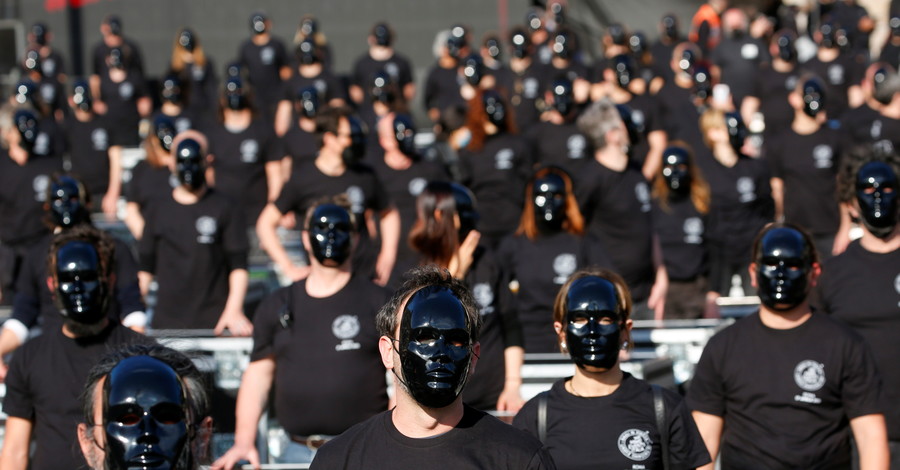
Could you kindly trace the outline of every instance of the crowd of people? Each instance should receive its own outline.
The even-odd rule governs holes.
[[[313,468],[416,467],[437,455],[450,468],[702,468],[720,456],[724,468],[850,468],[852,436],[861,469],[900,468],[900,372],[892,361],[900,352],[892,333],[900,331],[900,226],[896,194],[900,172],[900,11],[890,17],[891,34],[877,58],[869,51],[874,22],[854,0],[780,2],[763,12],[709,0],[684,29],[675,15],[662,15],[656,42],[618,22],[604,26],[599,57],[588,60],[586,42],[560,1],[529,10],[524,25],[477,39],[460,23],[436,36],[435,62],[418,82],[408,59],[394,49],[395,35],[389,23],[377,22],[350,74],[338,74],[324,28],[313,15],[303,15],[291,46],[272,35],[272,19],[259,11],[249,16],[250,35],[220,76],[195,30],[184,27],[175,35],[170,66],[154,81],[118,16],[104,18],[88,78],[69,77],[46,24],[33,24],[19,82],[0,111],[0,302],[13,308],[0,333],[0,375],[7,384],[3,469],[114,468],[153,461],[186,470],[208,459],[208,401],[187,359],[150,344],[146,330],[204,330],[254,339],[237,398],[234,445],[211,465],[215,470],[260,463],[257,422],[271,408],[287,436],[271,457],[279,463],[313,463]],[[718,299],[735,291],[760,298],[760,310],[711,339],[684,400],[620,370],[634,320],[719,318]],[[526,403],[520,394],[525,354],[561,352],[570,355],[577,372]],[[250,252],[264,253],[284,282],[252,311],[245,311]],[[436,141],[421,148],[410,106],[419,94]],[[121,220],[135,241],[125,244],[92,226],[95,219]],[[134,426],[154,427],[161,450],[149,450]],[[291,253],[283,234],[299,230],[304,253]],[[123,154],[136,147],[145,155],[134,168],[123,169]],[[518,414],[510,428],[480,409]],[[125,351],[102,360],[103,352],[126,345]],[[389,397],[385,369],[396,393]]]

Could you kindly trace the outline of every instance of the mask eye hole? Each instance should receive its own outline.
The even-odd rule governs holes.
[[[178,423],[184,421],[184,413],[183,408],[173,403],[162,403],[157,405],[156,405],[151,409],[151,413],[155,420],[161,424],[165,424],[169,425]]]
[[[143,411],[139,406],[131,404],[124,404],[110,407],[109,414],[109,422],[127,426],[132,426],[136,425],[140,422],[143,415]]]
[[[445,341],[450,345],[454,347],[461,348],[468,347],[470,343],[468,334],[463,331],[452,331],[445,334]]]
[[[440,336],[433,330],[418,330],[413,336],[413,341],[424,345],[431,346],[435,344]]]

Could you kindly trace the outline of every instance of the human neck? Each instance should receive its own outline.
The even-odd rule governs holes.
[[[511,57],[509,63],[510,67],[515,73],[520,74],[527,70],[531,63],[531,59],[527,57],[523,58]]]
[[[456,59],[447,55],[440,57],[439,62],[440,67],[447,69],[454,69],[458,66]]]
[[[785,61],[777,57],[772,60],[772,68],[778,72],[785,73],[793,71],[795,67],[793,63]]]
[[[75,108],[73,114],[76,119],[80,122],[87,122],[91,121],[93,117],[93,113],[89,111],[85,111],[79,108]]]
[[[628,158],[627,154],[620,148],[612,144],[608,144],[607,146],[595,152],[595,160],[602,165],[614,171],[620,172],[625,170],[627,168]]]
[[[174,200],[180,204],[185,205],[189,205],[197,203],[207,191],[207,187],[205,185],[197,190],[192,190],[187,188],[183,185],[180,185],[173,189],[172,195]]]
[[[312,64],[302,65],[298,67],[298,71],[301,76],[305,78],[315,78],[321,75],[323,69],[321,63],[317,62]]]
[[[323,148],[314,162],[316,167],[324,174],[328,176],[341,176],[346,171],[346,167],[341,156],[327,149]]]
[[[838,57],[840,52],[838,48],[830,48],[818,47],[817,58],[823,62],[829,62],[833,61]]]
[[[464,408],[460,397],[456,399],[453,403],[443,408],[424,408],[412,399],[404,390],[398,393],[397,404],[392,413],[391,418],[394,425],[400,433],[407,437],[414,438],[426,438],[441,435],[455,428],[463,418]]]
[[[316,260],[309,260],[312,264],[309,276],[307,277],[305,287],[307,294],[314,298],[326,298],[332,296],[345,287],[352,275],[346,262],[340,267],[329,267],[320,265]]]
[[[168,116],[179,116],[182,112],[182,107],[176,103],[168,102],[164,102],[161,106],[160,111],[164,114]]]
[[[765,306],[760,306],[760,319],[764,325],[770,328],[780,330],[785,330],[795,328],[803,324],[811,317],[812,313],[808,301],[804,300],[801,304],[788,311],[774,311]]]
[[[796,133],[802,135],[809,135],[815,133],[820,129],[821,125],[816,119],[807,115],[801,111],[795,111],[795,117],[791,125],[792,130]]]
[[[897,225],[892,233],[887,238],[883,239],[877,237],[864,228],[863,231],[863,235],[860,241],[861,246],[867,251],[880,254],[889,253],[900,249],[900,229],[896,228],[900,226],[900,224]]]
[[[377,61],[385,61],[389,59],[393,56],[393,49],[390,47],[375,45],[370,47],[369,53],[371,58]]]
[[[224,124],[227,129],[231,131],[242,131],[250,126],[252,119],[251,113],[247,110],[239,110],[223,109]]]
[[[254,44],[258,46],[262,46],[268,44],[270,37],[269,33],[264,33],[262,34],[255,34],[250,38]]]
[[[622,382],[624,375],[618,363],[611,368],[604,371],[589,371],[582,367],[577,367],[574,376],[567,382],[566,387],[568,392],[580,397],[597,397],[608,396],[617,390]]]
[[[61,330],[64,336],[69,337],[67,338],[75,339],[79,338],[86,337],[86,335],[81,335],[77,334],[70,329],[68,325],[64,323]],[[102,321],[102,326],[99,331],[105,330],[109,322],[109,318],[104,318]]]

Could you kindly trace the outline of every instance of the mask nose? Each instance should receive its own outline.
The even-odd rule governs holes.
[[[158,431],[158,426],[154,418],[148,414],[146,414],[141,418],[140,433],[137,442],[140,444],[156,444],[159,442]]]

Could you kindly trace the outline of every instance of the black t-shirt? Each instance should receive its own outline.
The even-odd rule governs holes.
[[[459,76],[456,68],[446,69],[435,63],[426,77],[424,89],[424,103],[427,110],[436,108],[441,111],[456,106],[466,108],[466,102],[460,93],[460,88],[465,81]]]
[[[158,285],[157,302],[151,323],[154,329],[213,329],[223,312],[229,292],[228,278],[231,270],[246,269],[248,245],[247,234],[242,211],[232,199],[211,188],[197,202],[190,205],[179,204],[171,197],[159,199],[147,214],[144,232],[139,244],[141,270],[155,274]]]
[[[818,57],[814,57],[802,65],[803,70],[817,75],[825,83],[827,101],[825,107],[825,113],[829,119],[840,119],[848,107],[848,90],[851,86],[859,85],[865,72],[865,65],[860,57],[843,53],[831,62],[822,62]]]
[[[660,109],[658,101],[653,97],[649,95],[632,95],[631,99],[624,104],[630,108],[632,120],[639,135],[639,141],[636,143],[632,142],[632,146],[629,151],[630,159],[637,165],[643,166],[647,158],[650,148],[648,139],[648,135],[652,132],[661,130],[665,131],[660,115]]]
[[[472,190],[477,200],[480,216],[479,231],[493,237],[503,236],[512,232],[518,226],[523,204],[525,183],[531,174],[532,158],[532,150],[527,140],[521,136],[508,134],[499,134],[485,138],[483,147],[479,150],[459,150],[460,181]]]
[[[537,162],[542,166],[555,165],[563,168],[571,174],[576,174],[585,161],[592,157],[592,149],[587,138],[579,131],[576,122],[570,122],[559,124],[544,121],[535,124],[531,127],[526,135],[530,142]]]
[[[42,221],[45,214],[43,206],[45,202],[51,174],[62,171],[62,159],[53,156],[43,157],[30,157],[24,166],[20,166],[9,157],[6,149],[0,149],[0,242],[7,245],[13,245],[32,242],[37,237],[49,231]]]
[[[206,63],[202,66],[197,64],[183,63],[184,68],[179,72],[170,71],[170,73],[176,73],[186,89],[187,110],[193,115],[201,119],[212,117],[218,105],[218,81],[213,63],[210,58],[206,56]]]
[[[107,106],[106,117],[111,135],[111,145],[119,145],[131,146],[139,144],[138,127],[140,116],[137,106],[137,102],[141,98],[148,96],[148,90],[141,75],[129,74],[122,82],[113,82],[108,75],[102,75],[100,82],[100,98]]]
[[[538,470],[550,470],[556,468],[550,456],[537,439],[500,421],[493,417],[475,409],[465,407],[464,415],[455,428],[443,434],[429,438],[410,438],[399,432],[392,422],[392,411],[381,413],[357,425],[319,449],[310,468],[315,470],[362,469],[418,470],[430,462],[447,469]]]
[[[306,437],[314,434],[335,435],[385,409],[387,404],[385,372],[378,349],[379,336],[376,330],[375,317],[380,307],[388,300],[389,292],[358,275],[352,277],[345,287],[327,298],[313,298],[306,292],[306,280],[299,281],[270,295],[260,305],[254,317],[252,362],[270,357],[276,364],[274,383],[274,402],[279,422],[289,434]],[[281,321],[288,304],[292,323]]]
[[[317,90],[319,98],[323,104],[327,103],[334,99],[346,99],[346,94],[341,83],[337,77],[327,70],[323,68],[321,73],[314,77],[305,77],[296,73],[288,80],[283,83],[283,91],[280,99],[292,102],[296,99],[298,90],[312,87]]]
[[[884,411],[880,406],[881,382],[873,359],[863,338],[826,315],[815,313],[800,326],[786,330],[775,330],[764,325],[756,312],[710,338],[696,368],[686,402],[691,409],[724,418],[725,424],[721,449],[723,468],[746,469],[780,469],[797,468],[850,469],[849,419]]]
[[[15,298],[12,317],[30,328],[40,321],[45,331],[61,326],[61,316],[53,301],[53,294],[48,287],[47,256],[52,240],[52,236],[46,236],[30,248],[23,260],[22,269],[17,281]],[[115,247],[115,284],[109,307],[109,317],[116,322],[131,313],[144,311],[145,307],[140,292],[137,276],[138,266],[129,246],[112,236]]]
[[[245,40],[239,48],[239,62],[247,72],[248,80],[252,86],[257,102],[264,108],[271,106],[281,98],[283,94],[280,70],[283,66],[289,65],[288,57],[284,44],[278,39],[272,37],[267,44],[260,46],[255,44],[249,39]]]
[[[692,90],[679,87],[672,81],[667,81],[655,96],[659,105],[659,115],[662,125],[668,136],[669,140],[682,140],[689,144],[695,151],[706,146],[699,127],[700,112],[694,103]]]
[[[109,68],[106,60],[109,54],[111,48],[101,41],[94,46],[93,53],[93,73],[97,75],[105,75]],[[130,39],[122,37],[123,45],[118,47],[130,50],[131,58],[129,71],[143,76],[143,60],[141,50],[137,43]]]
[[[766,46],[759,40],[750,36],[746,36],[739,38],[733,38],[727,37],[722,39],[710,55],[710,60],[721,69],[720,82],[729,85],[736,106],[739,106],[744,97],[750,94],[754,86],[761,64],[768,62],[770,58]]]
[[[544,88],[542,71],[545,66],[533,60],[530,65],[521,73],[514,72],[507,77],[510,81],[504,83],[504,77],[498,77],[498,83],[507,93],[512,106],[517,126],[520,132],[524,132],[539,121],[540,112],[537,108],[537,100],[543,100],[543,92]]]
[[[407,58],[395,52],[386,60],[376,60],[367,52],[358,58],[353,67],[351,78],[352,84],[361,87],[364,92],[364,102],[369,102],[369,89],[373,86],[373,82],[376,75],[382,72],[386,73],[398,87],[401,92],[406,85],[413,82],[412,68],[411,64]]]
[[[880,62],[884,62],[892,66],[896,70],[900,65],[900,44],[896,44],[891,38],[884,46],[881,51],[879,59]]]
[[[667,210],[662,208],[658,201],[654,201],[652,213],[655,233],[659,239],[668,276],[672,281],[689,281],[706,274],[707,270],[707,247],[705,239],[705,232],[708,221],[706,215],[699,212],[689,197],[669,198]]]
[[[60,110],[66,113],[70,110],[66,103],[66,92],[64,87],[57,79],[49,77],[44,77],[37,83],[38,91],[41,101],[48,106],[51,111],[55,111]]]
[[[799,73],[796,69],[788,72],[780,72],[769,66],[763,65],[759,71],[750,95],[758,98],[760,102],[759,110],[764,116],[766,128],[766,134],[771,134],[789,126],[794,119],[794,111],[788,100],[788,96],[796,87]]]
[[[154,167],[145,160],[138,162],[131,171],[131,178],[128,182],[126,190],[126,199],[140,206],[141,214],[146,217],[152,203],[171,196],[171,191],[180,184],[167,167]]]
[[[650,53],[653,58],[653,63],[652,67],[655,76],[663,78],[665,82],[671,82],[674,77],[674,73],[671,68],[672,55],[676,45],[684,40],[680,39],[667,44],[660,41],[653,43],[650,47]]]
[[[292,163],[292,177],[294,172],[293,169],[301,166],[301,162],[305,160],[311,161],[315,159],[319,150],[316,135],[315,133],[307,132],[299,127],[299,125],[294,124],[291,128],[282,138],[282,143],[285,156],[290,156]]]
[[[214,156],[213,165],[217,190],[243,205],[246,226],[255,226],[256,220],[268,201],[268,185],[266,166],[269,162],[279,161],[283,156],[281,144],[270,125],[260,120],[253,120],[247,128],[234,133],[222,124],[208,129],[207,134],[209,142],[209,153]]]
[[[541,75],[541,81],[545,87],[541,92],[548,91],[554,82],[560,78],[564,78],[572,82],[579,79],[591,81],[591,73],[587,67],[581,63],[575,60],[571,60],[569,64],[562,68],[558,68],[551,64],[546,65],[540,69]]]
[[[851,109],[845,113],[841,128],[845,133],[842,148],[849,149],[855,146],[870,143],[880,143],[889,142],[896,149],[900,144],[900,120],[884,116],[865,104],[857,108]]]
[[[576,195],[586,220],[587,232],[601,241],[606,248],[618,272],[625,279],[635,300],[640,301],[647,298],[655,278],[652,251],[652,235],[650,187],[639,170],[631,166],[620,172],[611,170],[596,161],[591,161],[579,175],[574,175]]]
[[[546,439],[544,443],[560,470],[584,470],[602,468],[663,470],[661,435],[658,428],[652,386],[625,373],[620,385],[611,395],[600,397],[578,397],[566,391],[565,384],[569,379],[560,379],[554,383],[547,396]],[[668,429],[670,466],[677,469],[693,469],[711,462],[708,452],[693,420],[681,397],[674,392],[663,390]],[[535,397],[525,404],[514,420],[513,425],[538,437],[537,419],[539,398]]]
[[[77,339],[67,338],[58,327],[28,342],[16,351],[12,358],[6,379],[6,396],[3,402],[3,412],[11,416],[28,420],[33,423],[32,435],[36,446],[30,468],[34,470],[50,470],[87,468],[77,442],[77,424],[83,422],[82,404],[80,398],[89,370],[104,355],[113,350],[128,344],[147,343],[153,341],[116,323],[112,324],[96,337]]]
[[[785,221],[803,226],[814,235],[836,234],[840,221],[839,207],[836,197],[836,176],[840,163],[842,137],[839,131],[824,126],[811,135],[800,135],[788,128],[766,141],[764,151],[771,168],[772,177],[782,179],[784,188],[784,211]]]
[[[110,137],[104,116],[93,116],[91,120],[83,122],[70,115],[65,121],[63,127],[66,138],[71,168],[70,172],[79,177],[91,195],[96,197],[104,195],[107,191],[110,175],[108,150],[110,143]]]
[[[895,405],[900,402],[900,370],[897,366],[897,359],[900,355],[900,343],[897,339],[897,334],[900,329],[900,316],[897,311],[900,304],[900,250],[882,254],[868,251],[857,241],[853,241],[844,253],[825,261],[816,288],[820,305],[823,311],[846,323],[859,333],[870,347],[884,382],[883,394],[889,439],[893,441],[900,440],[900,407]]]

